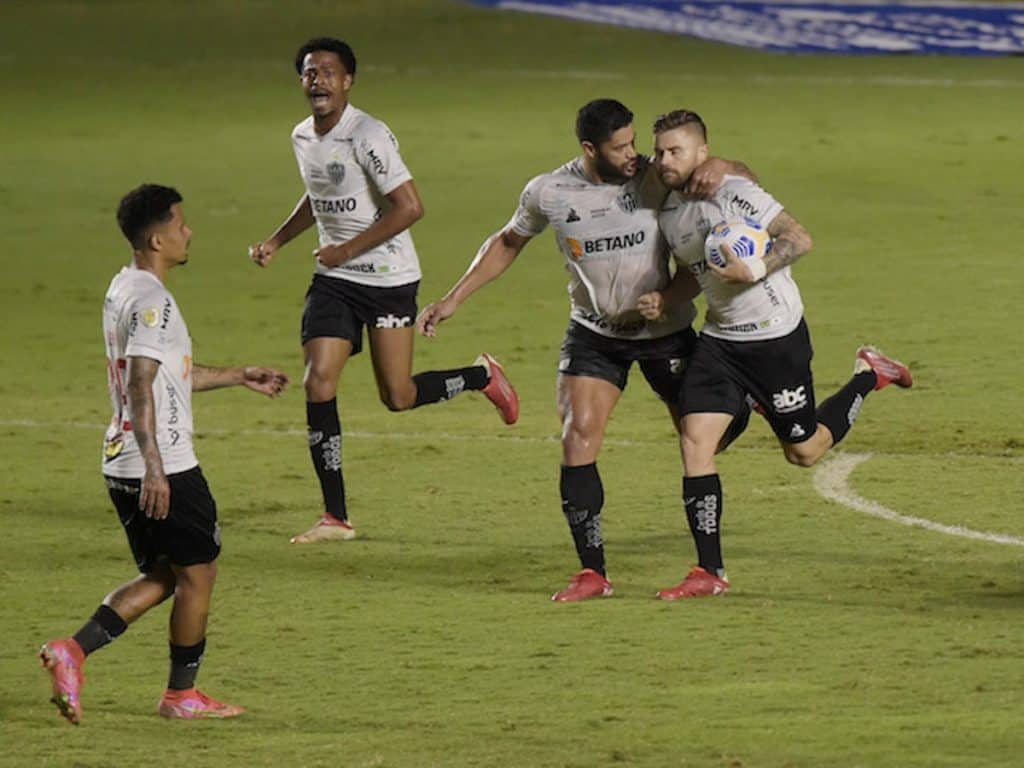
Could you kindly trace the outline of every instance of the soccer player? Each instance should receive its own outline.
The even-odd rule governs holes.
[[[423,216],[423,207],[413,180],[400,155],[397,140],[385,124],[349,103],[348,96],[356,74],[356,59],[349,45],[334,38],[317,38],[301,46],[294,63],[313,114],[293,128],[291,140],[306,191],[288,218],[266,239],[249,247],[250,258],[262,268],[268,265],[281,247],[316,223],[320,246],[315,252],[315,274],[306,296],[301,335],[305,362],[305,386],[309,448],[324,500],[324,513],[312,528],[290,540],[296,544],[354,539],[356,532],[348,516],[341,464],[341,425],[336,400],[339,378],[349,358],[361,351],[363,329],[366,325],[375,377],[381,401],[393,412],[449,400],[465,390],[480,390],[497,408],[506,425],[518,419],[519,401],[501,366],[485,352],[470,367],[412,374],[413,324],[417,312],[416,297],[421,271],[409,227]]]
[[[128,193],[120,202],[116,218],[133,251],[132,263],[113,278],[104,300],[103,321],[113,419],[106,432],[102,468],[108,490],[141,575],[109,592],[91,618],[71,637],[48,641],[39,656],[52,677],[53,701],[67,721],[79,725],[82,714],[80,698],[85,658],[121,635],[132,622],[173,595],[170,623],[170,674],[167,688],[158,704],[158,714],[170,718],[224,718],[242,714],[242,707],[217,701],[194,686],[204,651],[206,626],[221,544],[215,504],[193,450],[191,392],[240,385],[274,398],[289,384],[285,373],[266,367],[212,367],[193,362],[191,339],[184,319],[165,283],[169,270],[187,262],[192,231],[186,224],[180,194],[172,188],[146,184]]]
[[[562,460],[560,486],[562,505],[582,568],[552,600],[564,602],[612,595],[612,586],[607,578],[601,522],[603,487],[596,463],[609,418],[626,384],[630,367],[636,361],[649,385],[668,406],[674,424],[678,424],[676,406],[683,368],[696,340],[691,325],[697,311],[689,301],[677,300],[686,287],[671,277],[666,246],[658,228],[657,215],[666,192],[646,157],[636,152],[632,112],[617,100],[599,99],[584,105],[577,114],[576,133],[583,154],[552,172],[535,177],[526,185],[511,221],[485,241],[467,271],[441,300],[426,307],[416,322],[422,334],[434,337],[438,325],[452,316],[471,294],[506,271],[530,240],[551,224],[570,279],[571,320],[561,348],[556,398],[562,423]],[[695,191],[702,194],[717,187],[726,170],[736,173],[748,172],[743,165],[713,158],[694,175]],[[672,294],[656,322],[650,322],[637,310],[643,296],[649,302],[652,292],[670,289]]]
[[[816,407],[810,363],[813,352],[800,294],[790,267],[813,246],[810,234],[778,201],[751,179],[729,176],[709,201],[686,200],[679,192],[708,155],[706,128],[698,113],[679,109],[656,119],[654,164],[664,183],[672,190],[659,215],[659,224],[678,263],[695,275],[708,304],[707,316],[683,382],[681,445],[684,463],[683,498],[687,518],[697,549],[698,563],[680,584],[657,593],[664,600],[725,594],[729,588],[721,553],[720,532],[724,495],[714,459],[716,448],[735,417],[746,412],[748,395],[770,423],[789,462],[807,468],[814,464],[849,432],[867,395],[892,383],[904,388],[913,385],[908,367],[867,345],[857,350],[853,377],[840,390]],[[726,267],[718,267],[705,261],[704,242],[710,228],[720,220],[746,217],[766,227],[773,244],[766,257],[741,260],[725,246]]]

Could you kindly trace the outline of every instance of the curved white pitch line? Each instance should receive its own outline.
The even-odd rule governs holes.
[[[903,525],[922,528],[939,533],[971,539],[1018,546],[1024,546],[1024,538],[1001,534],[977,531],[959,526],[949,526],[922,518],[902,515],[877,502],[865,499],[854,492],[848,484],[849,476],[856,467],[871,458],[872,454],[838,454],[819,467],[814,474],[814,488],[823,497],[860,512]]]

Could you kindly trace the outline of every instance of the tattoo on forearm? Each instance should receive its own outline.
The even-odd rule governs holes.
[[[764,259],[765,265],[769,273],[793,264],[800,258],[804,251],[794,242],[783,236],[774,240],[772,244],[772,250]]]

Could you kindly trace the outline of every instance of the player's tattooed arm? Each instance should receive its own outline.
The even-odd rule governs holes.
[[[765,256],[764,263],[768,274],[793,264],[804,254],[811,250],[813,242],[809,233],[795,218],[785,211],[781,211],[769,224],[767,230],[772,239],[772,248],[770,253]]]
[[[191,371],[193,391],[201,391],[241,385],[270,397],[276,397],[286,389],[290,378],[284,373],[272,368],[256,366],[244,367],[238,366],[222,367],[208,366],[194,363]]]
[[[165,519],[169,512],[170,490],[164,470],[156,439],[155,401],[153,394],[153,385],[160,363],[150,358],[129,356],[127,368],[128,378],[127,387],[128,403],[133,433],[143,459],[145,468],[140,491],[139,509],[152,519]]]

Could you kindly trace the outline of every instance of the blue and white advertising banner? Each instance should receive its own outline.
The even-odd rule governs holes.
[[[933,3],[715,2],[668,2],[661,0],[471,0],[479,5],[672,33],[764,50],[815,53],[868,54],[889,54],[1024,55],[1024,3],[1001,4]]]

